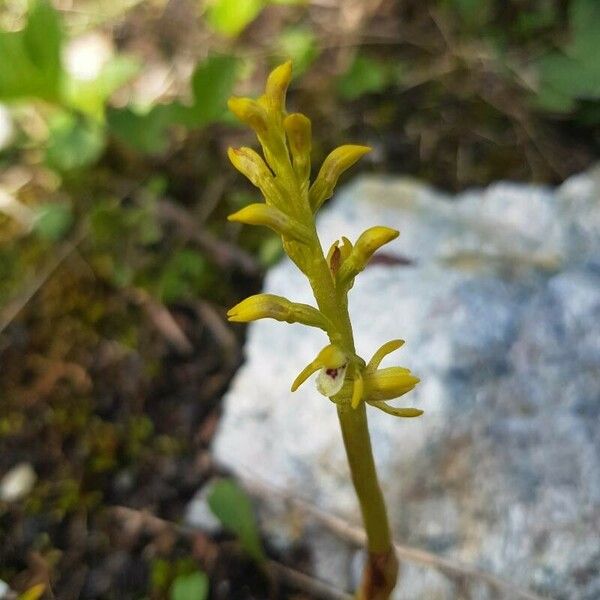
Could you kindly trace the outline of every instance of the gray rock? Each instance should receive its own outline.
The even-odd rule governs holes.
[[[426,410],[419,420],[398,420],[371,409],[369,416],[375,454],[396,539],[484,569],[516,585],[556,599],[590,600],[600,597],[600,170],[574,177],[557,189],[502,183],[449,198],[406,179],[361,178],[341,192],[320,217],[319,227],[325,247],[343,234],[354,240],[366,227],[381,224],[401,229],[401,237],[384,249],[388,256],[400,260],[374,264],[359,276],[349,298],[358,351],[367,359],[383,342],[399,337],[408,341],[404,348],[385,362],[410,367],[423,381],[402,403]],[[334,407],[307,384],[291,395],[290,382],[326,342],[322,332],[263,320],[249,326],[245,365],[236,376],[225,402],[225,414],[213,449],[217,459],[243,478],[260,481],[359,525],[360,519],[345,460]],[[302,539],[313,549],[315,574],[339,585],[351,587],[357,571],[349,547],[308,520],[303,523],[270,500],[265,502],[265,526],[282,545]],[[463,598],[454,582],[424,566],[405,563],[395,599]],[[269,272],[264,291],[313,304],[307,284],[287,259]],[[470,598],[493,598],[485,585],[473,583]]]

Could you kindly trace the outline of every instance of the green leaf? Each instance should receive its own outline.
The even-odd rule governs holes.
[[[565,112],[574,109],[574,99],[600,99],[600,63],[594,55],[581,58],[565,56],[557,52],[540,60],[538,66],[540,73],[540,88],[538,94],[538,102],[547,109]]]
[[[46,160],[49,166],[60,171],[67,171],[88,166],[96,162],[103,152],[105,145],[105,132],[103,127],[98,123],[74,115],[70,113],[60,113],[53,118],[49,124],[50,135],[46,152]]]
[[[117,56],[106,63],[96,79],[89,81],[85,81],[69,78],[65,84],[65,93],[66,101],[70,106],[95,118],[104,119],[105,105],[112,94],[126,83],[139,72],[140,66],[139,62],[131,57]]]
[[[292,27],[283,31],[280,36],[278,43],[278,52],[284,60],[290,58],[293,62],[295,76],[303,73],[313,62],[318,57],[319,53],[316,42],[316,36],[310,28],[304,27]]]
[[[490,0],[446,0],[446,4],[452,9],[457,12],[461,20],[462,26],[470,29],[487,25],[493,17],[494,3]]]
[[[570,10],[571,41],[564,47],[562,52],[554,52],[542,58],[538,63],[540,82],[537,101],[543,108],[563,112],[575,109],[575,100],[586,99],[595,100],[600,98],[600,62],[597,58],[600,54],[600,3],[595,0],[573,0]]]
[[[206,21],[213,29],[222,34],[229,37],[235,37],[243,31],[260,13],[265,5],[265,0],[214,0],[210,3],[206,13]]]
[[[57,241],[63,238],[73,223],[73,216],[70,205],[64,203],[47,203],[37,208],[34,229],[44,240]]]
[[[180,575],[176,577],[170,591],[170,600],[207,600],[209,589],[209,580],[205,573],[199,571],[188,575]]]
[[[587,57],[591,60],[596,60],[600,51],[600,3],[596,0],[573,0],[570,5],[569,18],[572,37],[572,41],[567,50],[568,54],[579,57],[583,59]]]
[[[198,64],[192,77],[191,84],[195,103],[190,107],[181,107],[179,120],[190,126],[200,126],[220,119],[226,111],[226,102],[232,92],[236,79],[239,63],[235,57],[229,56],[213,56]]]
[[[353,100],[367,93],[381,92],[389,83],[388,71],[382,63],[361,54],[358,54],[348,70],[342,76],[338,81],[338,91],[341,97],[346,100]]]
[[[37,98],[57,103],[60,96],[62,74],[60,54],[62,41],[61,25],[58,14],[46,0],[38,0],[32,4],[25,29],[17,32],[0,32],[0,100],[14,100],[28,98]]]
[[[175,121],[179,105],[173,104],[155,105],[149,112],[141,113],[131,108],[111,109],[107,110],[107,121],[110,129],[117,138],[142,153],[153,154],[160,154],[166,150],[169,142],[168,127]]]
[[[576,103],[574,99],[569,93],[565,93],[555,89],[548,85],[542,85],[537,93],[537,98],[534,100],[536,105],[545,110],[560,113],[564,113],[572,111],[575,107]]]
[[[211,510],[225,528],[237,536],[243,548],[250,557],[260,564],[267,559],[260,539],[258,527],[255,519],[251,503],[245,492],[232,480],[222,479],[214,483],[208,497],[208,503]]]

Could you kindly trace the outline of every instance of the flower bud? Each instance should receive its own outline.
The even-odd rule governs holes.
[[[314,307],[304,304],[292,302],[284,297],[270,294],[258,294],[249,297],[239,303],[228,311],[227,315],[229,320],[233,322],[248,322],[265,318],[269,318],[290,323],[300,323],[308,326],[317,327],[327,332],[329,323],[325,316]]]
[[[355,276],[365,268],[368,262],[377,249],[396,238],[400,233],[396,230],[381,226],[377,226],[368,229],[359,237],[355,244],[349,257],[340,268],[338,275],[338,282],[343,285],[347,285],[351,286]]]
[[[266,182],[272,182],[273,178],[272,173],[260,155],[252,149],[247,147],[239,148],[228,148],[228,156],[234,167],[249,179],[252,184],[261,189]]]
[[[323,202],[332,196],[335,186],[340,175],[354,164],[365,154],[369,152],[371,148],[365,146],[353,145],[344,145],[333,150],[327,157],[323,163],[318,175],[310,190],[309,197],[311,207],[314,213],[319,209]]]
[[[292,75],[292,61],[287,61],[274,69],[269,75],[266,84],[264,97],[269,110],[281,112],[285,111],[285,97]]]
[[[327,255],[327,262],[334,276],[338,271],[341,265],[350,256],[352,249],[352,243],[343,235],[341,246],[339,240],[336,240],[331,246]]]
[[[300,113],[294,113],[287,116],[284,121],[284,127],[287,134],[288,144],[292,158],[294,169],[301,182],[308,181],[310,174],[311,132],[311,123],[309,119]]]
[[[232,97],[228,101],[228,108],[239,120],[246,124],[255,131],[258,136],[263,137],[267,136],[268,130],[268,117],[265,108],[256,101],[250,98]]]
[[[310,231],[307,227],[293,219],[277,208],[260,203],[256,203],[245,207],[233,214],[228,216],[228,221],[239,222],[252,225],[260,225],[268,227],[280,235],[304,244],[310,243],[311,237]]]

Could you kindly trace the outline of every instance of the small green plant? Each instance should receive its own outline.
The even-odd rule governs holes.
[[[266,557],[261,541],[259,531],[250,500],[243,489],[235,481],[228,479],[220,479],[212,486],[208,499],[208,503],[211,510],[226,530],[236,535],[244,551],[251,558],[260,566],[264,565]]]
[[[359,500],[368,540],[368,560],[357,598],[367,600],[388,598],[395,585],[398,570],[383,496],[378,482],[368,429],[366,404],[398,417],[415,417],[423,414],[419,409],[390,407],[387,402],[410,391],[419,381],[409,370],[401,367],[379,368],[382,359],[403,344],[403,340],[393,340],[381,346],[368,363],[356,353],[348,307],[348,294],[356,277],[364,268],[377,249],[396,238],[399,232],[386,227],[373,227],[365,231],[354,244],[345,237],[334,243],[325,256],[316,231],[315,214],[331,195],[340,175],[371,149],[365,146],[345,145],[333,150],[325,160],[314,182],[310,183],[311,161],[311,122],[303,113],[286,114],[285,94],[291,80],[291,61],[276,68],[267,79],[265,94],[257,100],[233,97],[229,101],[230,110],[255,132],[264,154],[264,159],[252,149],[245,147],[229,150],[229,157],[234,166],[261,190],[266,202],[250,205],[230,216],[229,220],[254,225],[268,226],[281,236],[285,252],[307,278],[313,291],[317,307],[296,303],[277,295],[259,294],[247,298],[228,312],[229,320],[246,323],[263,317],[320,328],[326,333],[330,341],[301,372],[292,384],[292,392],[318,370],[317,389],[336,405],[353,482]]]

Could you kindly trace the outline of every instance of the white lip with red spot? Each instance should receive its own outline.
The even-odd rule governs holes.
[[[344,381],[348,363],[346,363],[338,367],[322,368],[317,376],[316,383],[317,390],[323,395],[329,397],[333,396],[341,390]]]

